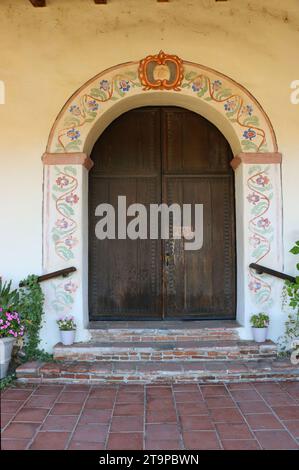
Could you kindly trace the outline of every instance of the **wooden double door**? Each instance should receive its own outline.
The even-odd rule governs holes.
[[[234,176],[230,164],[232,153],[226,140],[217,128],[201,116],[184,109],[173,107],[148,107],[137,109],[123,114],[106,129],[94,146],[91,157],[95,164],[89,175],[89,310],[91,320],[230,319],[235,317],[235,233]],[[115,207],[116,238],[118,234],[118,196],[126,196],[126,204],[142,203],[147,207],[151,204],[203,204],[203,247],[198,250],[184,250],[184,239],[173,239],[174,227],[170,227],[170,240],[121,238],[100,240],[95,236],[95,227],[99,219],[95,214],[96,208],[100,203],[108,203]],[[174,224],[171,216],[169,224]]]

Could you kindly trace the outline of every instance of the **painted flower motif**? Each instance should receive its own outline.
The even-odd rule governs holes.
[[[77,290],[78,286],[74,283],[71,281],[70,281],[64,285],[64,289],[66,292],[73,293]]]
[[[249,240],[250,240],[250,244],[255,248],[256,248],[260,245],[261,241],[261,239],[255,234],[252,236],[251,236]]]
[[[76,194],[72,193],[66,197],[66,202],[72,205],[75,204],[79,201],[79,197]]]
[[[56,180],[56,184],[61,188],[65,187],[66,186],[69,184],[69,181],[67,177],[65,176],[61,176],[63,177],[58,177]]]
[[[109,81],[107,80],[103,80],[101,81],[100,82],[100,89],[102,89],[104,91],[108,91],[109,89]]]
[[[236,100],[232,99],[230,100],[228,100],[224,105],[224,107],[225,111],[229,112],[234,110],[236,107]]]
[[[129,82],[130,81],[124,80],[120,80],[119,83],[119,89],[124,92],[128,92],[130,90],[131,86]]]
[[[73,127],[72,129],[68,130],[67,134],[67,138],[68,137],[73,141],[77,140],[80,136],[80,132],[79,131],[74,129]]]
[[[77,116],[81,114],[80,108],[76,105],[71,105],[69,109],[70,113],[72,113],[72,114]]]
[[[192,84],[192,90],[195,92],[197,92],[201,90],[202,86],[201,79],[199,78],[195,80]]]
[[[248,116],[251,116],[253,113],[253,106],[251,105],[247,105],[242,107],[242,114],[244,114]]]
[[[260,289],[261,289],[262,286],[260,282],[256,281],[251,281],[249,284],[249,289],[254,292],[256,292]]]
[[[67,237],[64,241],[65,245],[69,248],[71,249],[72,248],[77,245],[78,241],[76,238],[71,235],[72,236]]]
[[[90,111],[97,111],[99,107],[99,104],[95,101],[97,100],[89,100],[87,103],[87,107],[88,107]]]
[[[252,193],[247,196],[247,200],[254,205],[256,205],[258,201],[259,203],[260,197],[260,196],[254,193]]]
[[[264,229],[269,227],[271,223],[268,218],[263,218],[261,217],[257,222],[257,226]]]
[[[243,136],[245,139],[250,140],[250,141],[256,137],[256,135],[257,135],[255,130],[251,128],[248,128],[245,132],[244,130]]]
[[[61,229],[66,229],[68,226],[69,225],[67,220],[64,218],[60,219],[58,219],[55,223],[56,227],[60,228]]]
[[[222,82],[220,80],[216,80],[212,82],[213,88],[214,91],[218,91],[221,87],[222,86]]]
[[[265,187],[265,186],[269,184],[270,181],[268,177],[266,176],[260,175],[260,177],[259,175],[257,179],[256,177],[256,183],[257,185]]]

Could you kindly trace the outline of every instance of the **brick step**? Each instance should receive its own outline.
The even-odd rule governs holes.
[[[70,346],[65,346],[59,343],[53,348],[54,360],[87,361],[174,361],[180,360],[185,361],[212,360],[218,359],[225,360],[239,360],[244,358],[252,360],[270,357],[274,358],[277,354],[277,347],[271,340],[264,343],[256,343],[252,341],[230,340],[226,341],[195,341],[155,342],[99,342],[75,343]]]
[[[112,342],[126,341],[130,342],[135,341],[142,342],[155,341],[159,342],[205,340],[235,340],[239,339],[238,329],[240,325],[235,321],[226,320],[222,321],[154,321],[148,322],[134,321],[126,322],[122,321],[108,322],[103,321],[99,322],[91,322],[89,326],[89,330],[92,340]]]
[[[193,362],[183,361],[155,362],[147,363],[128,361],[130,362],[57,362],[49,363],[33,362],[24,364],[17,369],[16,374],[19,382],[28,383],[75,383],[96,384],[129,383],[147,384],[152,383],[224,383],[248,381],[260,382],[275,380],[281,381],[294,380],[299,380],[299,368],[291,364],[290,359],[265,359],[257,361],[199,361]]]

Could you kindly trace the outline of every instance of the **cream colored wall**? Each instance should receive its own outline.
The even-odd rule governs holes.
[[[228,75],[246,87],[260,102],[270,117],[277,135],[279,149],[283,154],[284,231],[286,271],[295,273],[293,257],[288,254],[288,248],[299,235],[298,177],[299,173],[299,106],[290,103],[290,83],[299,77],[299,0],[230,0],[224,3],[211,0],[172,0],[168,3],[158,3],[154,0],[108,0],[108,5],[95,5],[92,0],[47,0],[47,8],[33,8],[28,0],[0,0],[0,78],[6,85],[6,105],[0,105],[0,146],[1,170],[0,199],[1,203],[0,258],[0,275],[17,280],[29,272],[41,272],[42,222],[42,167],[40,158],[45,149],[49,131],[57,114],[70,95],[87,80],[105,68],[127,61],[136,60],[161,49],[179,55],[184,59],[204,64]]]

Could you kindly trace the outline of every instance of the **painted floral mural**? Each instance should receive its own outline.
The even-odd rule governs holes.
[[[271,252],[271,243],[273,239],[273,226],[268,214],[273,196],[273,188],[268,174],[270,169],[270,166],[264,167],[256,165],[249,168],[249,176],[247,180],[247,187],[248,191],[247,198],[250,207],[249,234],[249,244],[251,248],[251,262],[258,264]],[[253,269],[249,269],[249,288],[256,303],[260,303],[267,307],[271,302],[271,285],[265,276],[260,276]]]
[[[181,63],[181,80],[178,86],[171,88],[166,78],[156,90],[162,91],[165,87],[165,92],[185,93],[195,96],[203,101],[208,102],[229,120],[237,132],[242,152],[272,152],[277,150],[275,139],[271,126],[261,108],[251,95],[239,85],[232,80],[215,71],[199,65],[185,62],[178,58]],[[114,102],[133,94],[147,93],[149,88],[142,85],[143,78],[140,74],[141,61],[122,65],[113,72],[109,70],[97,76],[89,82],[76,94],[66,106],[59,117],[47,150],[57,153],[80,152],[84,151],[84,143],[89,130],[97,118],[109,108]],[[165,70],[174,56],[165,55],[166,59],[163,70],[166,75]],[[169,70],[169,74],[173,73]]]
[[[56,254],[65,261],[73,259],[74,255],[73,248],[77,245],[78,241],[76,234],[77,227],[76,216],[77,205],[79,201],[79,197],[77,193],[78,185],[78,181],[76,177],[77,169],[73,166],[67,166],[63,167],[57,166],[54,170],[56,174],[55,181],[52,187],[52,196],[55,202],[56,218],[52,231],[52,239],[54,243]]]

